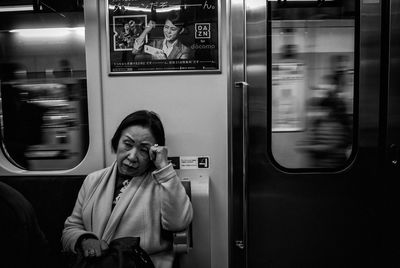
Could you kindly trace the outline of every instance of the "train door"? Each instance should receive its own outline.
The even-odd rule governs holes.
[[[383,239],[384,250],[387,254],[387,266],[394,267],[399,265],[398,257],[399,255],[399,249],[398,242],[400,237],[400,233],[398,229],[400,222],[397,218],[394,212],[398,209],[400,203],[397,191],[400,187],[399,176],[399,171],[400,167],[399,163],[400,151],[399,147],[400,139],[400,109],[399,105],[400,97],[400,89],[399,87],[400,79],[398,75],[399,65],[399,51],[400,47],[399,36],[399,22],[400,0],[393,0],[382,3],[382,8],[385,14],[390,14],[383,19],[382,31],[386,41],[383,44],[382,56],[385,60],[382,69],[382,85],[385,95],[383,99],[383,103],[387,103],[382,115],[382,132],[381,136],[386,138],[382,142],[382,147],[385,153],[382,159],[382,164],[383,168],[382,177],[386,182],[384,211],[382,220],[385,224],[384,228]]]
[[[249,0],[245,1],[232,1],[232,50],[231,133],[230,244],[230,267],[375,267],[393,263],[396,250],[393,235],[398,234],[392,211],[399,202],[395,196],[398,174],[398,108],[394,104],[398,95],[395,74],[396,62],[393,57],[399,49],[394,46],[398,39],[394,29],[382,35],[383,26],[394,26],[398,16],[388,21],[390,11],[398,7],[398,1],[356,0],[346,1],[333,0],[329,1],[270,1]],[[387,66],[388,73],[383,72],[382,66]],[[391,48],[385,47],[391,39]]]

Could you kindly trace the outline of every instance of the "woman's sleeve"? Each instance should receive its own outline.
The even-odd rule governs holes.
[[[71,215],[67,218],[65,222],[61,240],[63,248],[63,251],[68,251],[76,253],[76,243],[81,236],[85,234],[92,236],[97,237],[93,232],[89,232],[85,229],[82,217],[82,209],[84,202],[86,198],[87,190],[89,182],[88,177],[87,177],[84,182],[80,189],[74,208]]]
[[[153,176],[160,185],[161,191],[160,193],[161,197],[161,218],[163,229],[171,231],[181,231],[188,227],[193,217],[193,211],[191,202],[180,180],[172,166],[172,164],[170,164],[160,170],[153,172]]]
[[[137,54],[141,53],[144,43],[144,36],[143,38],[139,37],[138,38],[137,37],[133,43],[133,47],[132,52],[133,54]]]

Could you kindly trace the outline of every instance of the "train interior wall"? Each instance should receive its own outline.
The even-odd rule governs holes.
[[[101,60],[102,94],[102,103],[104,118],[105,155],[106,165],[112,164],[115,157],[112,153],[108,142],[111,138],[117,125],[125,115],[134,110],[149,109],[157,112],[161,117],[165,126],[167,144],[170,156],[210,156],[210,168],[206,170],[188,170],[179,172],[181,177],[210,176],[210,232],[211,244],[209,248],[211,255],[211,267],[227,267],[228,259],[227,247],[228,235],[228,177],[228,165],[227,122],[228,118],[227,111],[228,54],[226,49],[221,49],[222,67],[222,74],[216,74],[158,75],[114,77],[108,76],[107,69],[105,18],[105,5],[100,5],[99,43],[87,44],[88,49],[98,49]],[[222,4],[221,9],[222,16],[220,26],[221,48],[227,47],[227,28],[225,12],[226,8]],[[89,60],[87,69],[91,68]]]
[[[208,156],[210,160],[210,168],[177,170],[181,178],[190,178],[196,187],[196,182],[201,183],[204,178],[208,178],[209,221],[195,219],[195,223],[208,226],[204,228],[196,226],[196,230],[209,230],[209,233],[196,233],[207,237],[205,246],[207,252],[204,259],[192,260],[191,265],[182,267],[217,268],[227,268],[229,260],[228,218],[229,170],[233,168],[229,166],[229,107],[234,100],[229,99],[230,91],[238,88],[231,88],[230,57],[233,52],[229,50],[232,33],[230,17],[230,1],[220,1],[221,16],[219,21],[220,43],[221,73],[188,73],[109,75],[107,45],[106,5],[104,1],[96,0],[85,0],[85,65],[80,57],[72,56],[67,53],[59,56],[70,60],[71,64],[79,70],[86,68],[87,79],[88,129],[89,143],[87,151],[82,160],[76,167],[66,170],[50,171],[28,171],[16,169],[0,152],[0,181],[6,182],[22,192],[38,211],[38,217],[53,244],[58,243],[63,221],[71,210],[78,190],[86,174],[112,164],[116,157],[111,150],[110,141],[119,122],[128,114],[135,110],[148,109],[157,112],[164,123],[169,156]],[[321,32],[310,32],[307,40],[298,34],[293,39],[298,46],[298,58],[313,74],[308,73],[305,89],[305,103],[311,96],[315,87],[324,87],[324,78],[330,70],[329,60],[332,55],[340,53],[349,57],[350,69],[354,70],[353,42],[344,42],[353,39],[354,32],[351,27],[343,29],[333,27],[333,34],[325,34]],[[294,148],[307,132],[277,132],[272,133],[273,156],[277,163],[289,168],[307,165],[306,158]],[[16,47],[12,49],[18,56],[18,60],[40,69],[46,70],[46,65],[55,65],[54,58],[47,57],[38,44],[30,49],[39,51],[38,57],[33,58],[20,52],[22,48]],[[285,40],[275,39],[272,45],[272,53],[273,63],[279,56],[279,48]],[[59,49],[66,49],[56,42],[53,50],[44,52],[55,55]],[[353,81],[348,81],[351,95],[349,99],[353,104]],[[368,117],[372,111],[361,112],[360,117]],[[318,56],[313,55],[307,50],[311,47]],[[50,215],[46,212],[59,208]],[[193,248],[199,247],[194,239]],[[298,33],[305,30],[298,26]],[[366,138],[360,137],[361,145]],[[263,112],[266,107],[258,105]],[[196,215],[204,215],[204,210]],[[189,253],[184,258],[191,258]]]
[[[73,180],[65,190],[75,194],[84,176],[90,172],[109,165],[114,161],[115,156],[111,151],[110,140],[118,124],[127,114],[140,109],[148,109],[157,112],[164,124],[166,133],[166,141],[169,151],[169,156],[209,156],[210,166],[206,169],[178,170],[180,177],[194,179],[204,177],[209,177],[210,222],[208,222],[210,233],[204,235],[209,236],[209,258],[197,264],[201,267],[228,267],[228,123],[228,92],[229,50],[220,49],[221,65],[221,73],[167,74],[109,76],[107,65],[106,8],[105,2],[87,0],[85,4],[85,20],[86,36],[85,40],[86,56],[89,140],[88,150],[81,163],[72,169],[56,171],[41,171],[27,172],[15,169],[7,160],[3,154],[0,155],[1,161],[0,173],[2,180],[20,189],[30,184],[29,177],[33,175],[32,179],[43,176],[44,180],[50,179],[58,191],[63,191],[62,185],[56,186],[53,178],[62,177],[62,181],[68,180],[68,176],[73,176]],[[228,47],[228,28],[227,3],[223,1],[221,5],[220,34],[220,48]],[[34,206],[40,206],[44,201],[40,198],[35,197],[31,190],[27,188],[28,199],[34,200]],[[72,208],[72,204],[63,204],[63,210],[58,217],[64,217],[65,211]],[[23,182],[15,177],[22,175],[29,180]],[[45,65],[46,56],[40,58],[40,64]],[[38,217],[51,217],[40,212]],[[43,190],[42,185],[30,189]],[[71,57],[73,63],[80,61]],[[52,237],[57,236],[52,229]],[[193,245],[196,248],[196,240]]]

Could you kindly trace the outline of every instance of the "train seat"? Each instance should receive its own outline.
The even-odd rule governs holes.
[[[70,214],[73,208],[80,188],[86,176],[43,176],[33,175],[35,176],[1,176],[0,180],[18,190],[32,205],[36,213],[40,227],[48,240],[49,246],[50,263],[54,263],[60,268],[66,268],[68,262],[63,254],[60,240],[65,220]],[[210,267],[209,208],[208,177],[200,176],[199,177],[187,178],[182,180],[185,189],[191,199],[194,211],[194,218],[191,226],[187,229],[181,232],[173,234],[173,245],[175,253],[179,255],[173,267],[179,268],[194,267],[192,268],[200,267],[205,268]]]
[[[189,229],[185,230],[185,232],[191,232],[190,234],[174,233],[174,242],[175,252],[179,254],[179,258],[176,258],[177,264],[175,267],[184,268],[211,268],[211,247],[210,238],[211,234],[210,229],[210,201],[209,197],[210,181],[209,177],[204,175],[192,175],[188,178],[181,176],[183,184],[186,188],[186,181],[190,181],[190,196],[193,208],[194,215],[193,216],[193,220]]]
[[[180,232],[177,232],[173,233],[173,249],[176,254],[179,254],[188,253],[190,249],[193,245],[192,244],[192,223],[187,229]],[[191,184],[189,179],[183,179],[181,182],[184,187],[186,192],[190,199],[191,199]]]
[[[50,264],[54,264],[54,267],[66,268],[67,264],[64,260],[62,253],[62,248],[60,240],[65,220],[71,213],[73,208],[80,188],[86,176],[35,176],[0,176],[1,181],[11,186],[22,194],[32,205],[35,211],[41,229],[45,235],[48,242],[48,252]]]

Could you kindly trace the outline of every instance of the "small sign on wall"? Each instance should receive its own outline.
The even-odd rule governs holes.
[[[178,157],[171,157],[167,158],[172,162],[174,169],[205,169],[210,167],[210,161],[208,156],[182,156]]]

